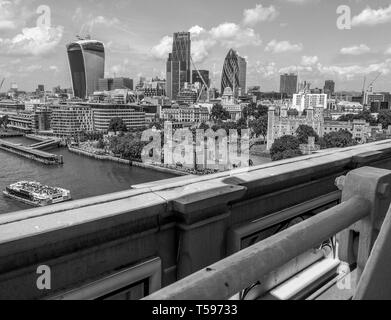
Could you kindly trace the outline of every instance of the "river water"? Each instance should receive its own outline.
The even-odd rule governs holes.
[[[12,199],[6,198],[2,193],[6,186],[21,180],[26,180],[37,181],[52,186],[62,187],[71,190],[73,199],[81,199],[130,189],[131,185],[166,179],[174,177],[174,175],[136,167],[130,167],[126,165],[113,162],[97,160],[71,153],[66,149],[55,149],[48,151],[51,153],[64,155],[64,165],[60,166],[49,166],[0,150],[0,214],[31,208],[31,207]],[[30,145],[37,142],[24,138],[12,138],[5,140],[15,143],[22,143],[25,145]]]

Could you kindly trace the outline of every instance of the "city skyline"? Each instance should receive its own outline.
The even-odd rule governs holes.
[[[313,0],[243,1],[233,4],[221,11],[222,1],[207,2],[199,1],[193,8],[174,0],[149,6],[140,1],[118,1],[109,7],[102,1],[89,1],[82,4],[73,0],[66,4],[53,0],[47,4],[51,10],[51,27],[41,29],[36,26],[38,1],[0,1],[0,78],[6,78],[2,91],[10,87],[11,82],[16,82],[21,90],[33,91],[40,82],[48,89],[56,86],[71,87],[66,54],[64,46],[75,39],[76,34],[91,34],[92,38],[103,42],[107,50],[106,76],[124,76],[136,79],[141,75],[147,77],[164,76],[168,53],[172,48],[172,33],[189,30],[192,36],[192,54],[198,68],[210,70],[212,85],[219,88],[222,67],[226,53],[231,47],[248,60],[247,86],[260,85],[263,91],[279,90],[279,78],[281,73],[299,71],[300,80],[308,80],[313,86],[322,88],[325,80],[335,80],[337,90],[352,90],[361,91],[365,74],[370,82],[379,71],[383,73],[375,85],[376,91],[390,91],[391,75],[391,42],[384,38],[391,22],[391,5],[385,1],[374,1],[369,5],[360,1],[330,1],[324,2]],[[352,12],[352,30],[338,30],[336,23],[338,18],[337,7],[343,4],[350,5]],[[178,10],[166,10],[173,5]]]

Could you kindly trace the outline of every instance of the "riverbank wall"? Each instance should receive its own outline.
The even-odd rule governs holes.
[[[124,159],[120,159],[120,158],[107,155],[98,155],[78,148],[72,147],[68,147],[69,151],[79,155],[85,156],[99,160],[116,162],[119,163],[131,166],[143,168],[145,169],[149,169],[161,172],[168,173],[179,176],[185,176],[189,175],[188,173],[173,169],[169,168],[162,167],[144,163],[132,161]]]
[[[15,132],[0,132],[0,138],[6,138],[23,137],[24,135],[25,134]]]

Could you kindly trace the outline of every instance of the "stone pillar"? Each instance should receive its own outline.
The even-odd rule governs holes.
[[[227,253],[227,220],[230,215],[229,202],[237,200],[243,197],[246,192],[246,188],[241,186],[220,184],[213,188],[205,188],[202,186],[196,186],[191,190],[196,190],[173,201],[173,210],[177,218],[178,236],[178,248],[177,281],[226,257]]]
[[[275,108],[276,107],[273,106],[269,107],[268,116],[268,122],[267,141],[267,150],[270,150],[274,142],[274,134],[275,116]]]

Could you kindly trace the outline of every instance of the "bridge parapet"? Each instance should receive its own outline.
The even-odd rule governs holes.
[[[236,252],[273,235],[278,228],[298,218],[315,216],[340,202],[341,193],[334,184],[336,178],[364,165],[391,169],[391,140],[366,145],[329,151],[251,168],[247,171],[230,172],[201,177],[183,177],[137,186],[132,190],[36,209],[0,215],[0,299],[36,299],[56,297],[65,298],[79,297],[94,298],[127,289],[132,282],[137,284],[137,294],[132,293],[131,298],[140,298],[192,274]],[[51,290],[39,290],[36,286],[37,268],[42,265],[50,266],[52,273]],[[147,285],[140,286],[140,281],[144,281]],[[77,292],[78,288],[84,293]]]
[[[324,241],[338,234],[341,248],[340,259],[351,265],[356,262],[358,267],[357,280],[360,280],[361,274],[365,267],[376,239],[379,233],[391,201],[391,171],[367,167],[363,167],[349,173],[344,180],[341,204],[294,226],[210,266],[148,297],[151,300],[220,300],[227,299],[261,281],[275,270],[281,267],[307,251],[317,247]],[[358,247],[358,254],[355,258],[353,238],[349,233],[353,230],[359,234]]]

